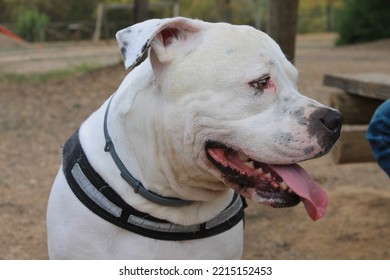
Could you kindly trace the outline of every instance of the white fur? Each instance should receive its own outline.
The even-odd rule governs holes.
[[[248,26],[235,26],[221,23],[213,24],[195,20],[177,18],[145,22],[118,33],[117,37],[124,54],[126,67],[132,67],[140,56],[142,46],[149,40],[149,57],[126,77],[113,97],[108,122],[109,131],[119,155],[130,172],[150,190],[164,196],[198,201],[190,206],[178,207],[161,206],[147,201],[135,193],[121,177],[108,152],[104,152],[103,118],[107,105],[107,101],[81,125],[80,132],[81,143],[91,164],[107,183],[115,189],[127,203],[140,210],[158,218],[185,225],[201,223],[213,218],[229,204],[234,192],[221,181],[220,174],[205,157],[205,144],[207,140],[219,140],[232,147],[238,148],[257,160],[269,163],[289,163],[311,158],[321,151],[317,139],[309,135],[305,127],[291,117],[296,108],[305,107],[304,115],[308,116],[321,105],[301,95],[297,90],[297,71],[287,60],[276,43],[267,35]],[[72,193],[60,168],[51,193],[47,216],[49,256],[54,259],[231,259],[241,258],[243,242],[243,226],[242,222],[227,232],[210,238],[181,242],[153,240],[128,232],[101,219],[86,208]],[[249,83],[268,73],[274,87],[258,93]],[[160,32],[167,28],[176,28],[181,33],[166,45]],[[295,141],[284,143],[277,135],[294,131]],[[301,149],[308,146],[313,147],[313,152],[304,154]]]

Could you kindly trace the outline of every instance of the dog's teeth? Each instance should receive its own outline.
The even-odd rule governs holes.
[[[260,173],[264,173],[262,168],[258,168],[257,171]]]
[[[279,184],[281,189],[286,190],[288,189],[288,186],[287,185],[284,181]]]
[[[254,162],[252,161],[248,161],[250,162],[246,162],[244,163],[246,166],[251,168],[254,169]]]
[[[268,173],[266,174],[265,175],[266,178],[271,178],[273,176],[269,173]]]
[[[245,162],[249,161],[249,157],[242,153],[239,153],[238,156],[240,160]]]

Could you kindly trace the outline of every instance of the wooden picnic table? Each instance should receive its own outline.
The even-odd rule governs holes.
[[[342,75],[332,75],[328,74],[324,76],[324,84],[328,86],[339,88],[350,94],[362,96],[374,99],[385,100],[390,99],[390,75],[383,74],[379,73],[363,73],[365,74]]]
[[[326,74],[323,81],[324,85],[337,88],[342,90],[331,94],[330,105],[343,113],[344,117],[344,124],[341,133],[340,140],[332,151],[332,157],[335,163],[367,162],[375,160],[370,147],[365,137],[368,125],[376,109],[386,100],[390,98],[390,75],[379,73],[363,73],[358,74],[342,75]]]

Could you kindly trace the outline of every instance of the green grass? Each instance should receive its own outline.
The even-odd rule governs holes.
[[[62,79],[77,75],[86,73],[90,72],[99,68],[99,66],[85,63],[81,65],[65,69],[57,70],[48,72],[38,73],[19,74],[15,73],[4,73],[0,74],[0,82],[23,83],[39,83]]]

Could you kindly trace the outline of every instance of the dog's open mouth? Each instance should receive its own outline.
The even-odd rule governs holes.
[[[302,200],[309,216],[314,220],[316,220],[324,216],[328,201],[327,195],[314,181],[307,173],[304,169],[297,164],[281,165],[271,165],[256,161],[239,151],[237,151],[217,142],[208,142],[206,145],[206,153],[209,160],[222,173],[224,181],[243,196],[254,201],[264,203],[276,208],[296,206]]]

